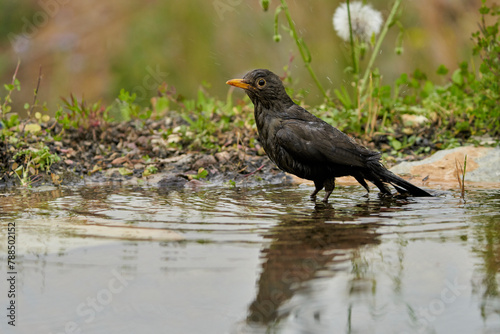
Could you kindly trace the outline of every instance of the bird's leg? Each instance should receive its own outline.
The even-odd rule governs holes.
[[[367,184],[362,176],[356,176],[358,175],[354,176],[355,178],[358,182],[359,183],[365,188],[368,193],[370,192],[369,188]]]
[[[335,178],[333,178],[325,180],[325,189],[326,193],[324,198],[322,202],[327,203],[329,197],[333,191],[335,187]]]
[[[380,192],[384,195],[392,195],[392,193],[391,192],[383,182],[377,179],[372,180],[374,181],[369,180],[372,182],[379,188]]]
[[[315,190],[313,192],[310,196],[310,197],[313,201],[315,199],[318,192],[323,189],[324,185],[324,181],[317,181],[315,180],[314,182],[315,186]]]

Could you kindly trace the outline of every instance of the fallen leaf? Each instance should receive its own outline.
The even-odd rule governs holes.
[[[131,175],[133,174],[133,171],[127,168],[123,167],[121,168],[119,168],[118,171],[120,174],[124,176]]]
[[[24,131],[29,132],[37,132],[41,131],[41,126],[38,124],[26,124],[24,128]]]
[[[59,185],[62,181],[59,175],[57,175],[53,173],[49,174],[51,175],[52,181],[55,185]]]
[[[101,171],[102,169],[103,168],[97,165],[94,165],[93,169],[90,171],[90,174],[92,174],[98,171]]]
[[[128,158],[126,157],[120,157],[115,159],[110,163],[114,165],[118,165],[122,164],[128,160]]]

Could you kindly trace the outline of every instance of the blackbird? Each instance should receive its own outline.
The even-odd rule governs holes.
[[[267,69],[257,69],[247,73],[242,79],[228,80],[227,84],[244,89],[254,105],[254,115],[259,135],[259,140],[268,156],[278,167],[284,171],[314,182],[315,189],[310,198],[315,199],[318,192],[324,188],[326,193],[322,202],[327,202],[335,186],[335,177],[352,176],[369,192],[369,188],[365,180],[372,182],[385,195],[392,195],[386,184],[391,184],[400,194],[416,196],[433,196],[426,191],[410,183],[387,170],[380,162],[380,153],[368,149],[358,144],[349,136],[310,113],[306,110],[293,102],[287,94],[279,77]]]

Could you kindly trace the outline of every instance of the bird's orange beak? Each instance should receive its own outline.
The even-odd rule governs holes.
[[[247,83],[242,79],[233,79],[227,81],[226,84],[241,88],[246,89],[251,89],[252,87],[251,85]]]

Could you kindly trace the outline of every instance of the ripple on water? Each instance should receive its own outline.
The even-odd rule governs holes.
[[[465,202],[454,192],[444,192],[437,198],[381,199],[373,192],[368,197],[360,186],[337,187],[328,204],[308,200],[313,187],[292,185],[249,188],[212,187],[198,190],[164,191],[154,188],[120,187],[84,187],[48,189],[34,193],[27,191],[11,191],[1,194],[2,216],[15,221],[18,231],[19,267],[23,277],[20,293],[26,325],[38,331],[61,332],[68,320],[75,321],[84,332],[106,332],[135,326],[162,333],[167,321],[172,332],[209,332],[207,324],[215,323],[214,332],[381,332],[474,332],[498,329],[499,298],[498,283],[500,245],[500,192],[493,190],[469,190]],[[76,313],[77,306],[106,289],[116,273],[132,278],[122,293],[114,294],[111,302],[89,323]],[[428,323],[420,312],[443,306]],[[444,289],[456,281],[458,285],[457,296]],[[182,237],[181,241],[168,238],[170,231]],[[449,303],[440,299],[443,292],[448,299],[455,298]],[[5,254],[5,242],[0,249]]]

